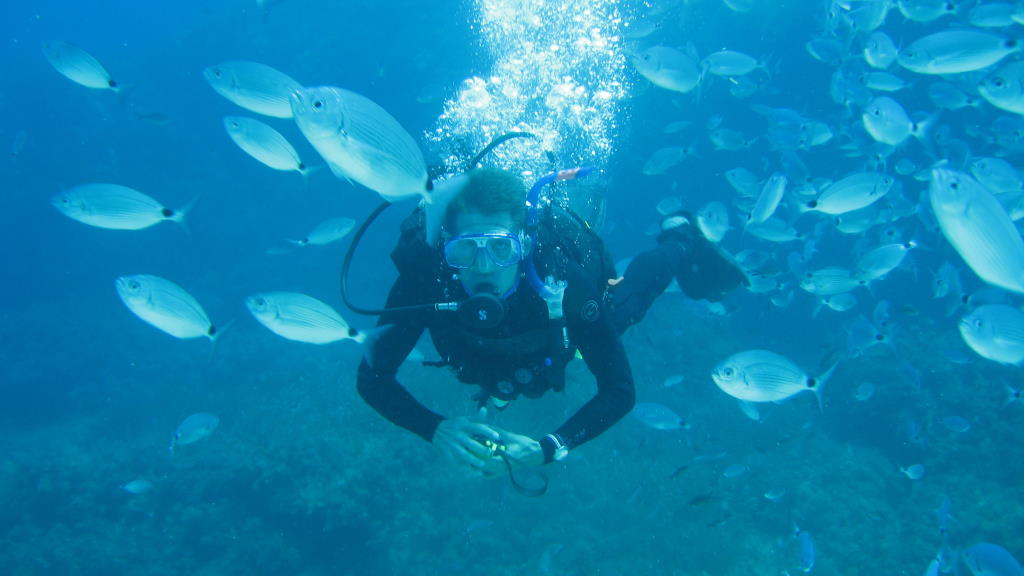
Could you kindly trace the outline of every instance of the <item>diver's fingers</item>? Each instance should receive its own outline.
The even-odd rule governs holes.
[[[499,431],[490,426],[482,423],[472,422],[467,422],[462,429],[469,435],[480,435],[495,442],[499,441],[500,437]]]
[[[485,465],[484,456],[479,456],[462,445],[454,445],[451,451],[452,455],[458,463],[464,464],[477,471]],[[473,444],[480,444],[474,441],[473,440]]]
[[[460,448],[470,454],[475,458],[479,460],[483,460],[491,456],[491,449],[475,439],[468,436],[460,439],[459,448]]]

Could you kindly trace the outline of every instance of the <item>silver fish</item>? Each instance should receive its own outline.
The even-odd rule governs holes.
[[[664,197],[656,204],[655,208],[659,215],[664,216],[672,216],[683,210],[683,203],[681,198],[677,196]],[[683,218],[684,222],[681,223],[688,223],[687,219]]]
[[[891,98],[884,96],[875,99],[868,103],[862,115],[862,120],[865,130],[877,141],[892,146],[899,146],[910,136],[922,137],[927,132],[928,122],[914,123],[900,104]]]
[[[316,344],[326,344],[345,339],[352,339],[359,343],[365,341],[365,335],[351,328],[345,320],[330,306],[314,298],[300,293],[290,292],[269,292],[253,295],[246,299],[246,306],[256,319],[267,328],[276,334],[290,340]]]
[[[858,3],[854,8],[852,4],[844,5],[845,12],[844,17],[849,27],[853,30],[862,33],[868,33],[880,27],[885,21],[892,4],[887,0],[885,1],[871,1]]]
[[[844,312],[850,310],[856,305],[858,301],[855,295],[849,292],[820,297],[820,302],[830,309],[839,312]]]
[[[780,243],[788,242],[804,238],[803,234],[799,232],[791,225],[785,221],[778,218],[770,218],[759,224],[749,224],[745,229],[745,231],[760,239],[771,242]]]
[[[890,37],[885,33],[881,31],[875,31],[866,38],[864,45],[863,54],[866,62],[871,66],[878,69],[886,69],[895,61],[898,55],[898,50]]]
[[[854,398],[859,402],[865,402],[874,396],[876,386],[870,382],[862,382],[858,387],[855,393]]]
[[[326,245],[337,241],[343,238],[353,229],[355,222],[353,219],[345,217],[339,217],[326,220],[319,224],[304,238],[300,240],[290,240],[288,241],[299,246],[316,245]]]
[[[933,298],[943,298],[950,295],[959,298],[962,291],[958,270],[950,262],[944,262],[935,273],[932,283]]]
[[[130,494],[137,495],[144,494],[152,490],[153,486],[152,482],[142,477],[136,479],[121,486],[121,489]]]
[[[800,549],[799,554],[800,569],[805,573],[810,573],[815,565],[816,553],[813,539],[808,531],[800,529],[794,522],[794,536],[798,543]]]
[[[744,464],[733,464],[726,467],[722,472],[722,476],[730,479],[742,476],[749,472],[749,467]]]
[[[737,130],[726,128],[719,128],[709,133],[709,138],[716,150],[735,151],[750,147],[753,143],[755,139],[748,139],[746,135]]]
[[[874,206],[869,206],[865,208],[845,213],[835,217],[836,229],[845,234],[859,234],[864,232],[879,223],[882,218],[878,209]]]
[[[301,89],[301,85],[290,77],[264,64],[246,61],[230,61],[206,68],[203,72],[204,76],[214,90],[233,103],[252,112],[278,118],[292,118],[292,110],[289,98],[294,91]]]
[[[959,87],[952,83],[944,81],[934,82],[927,87],[928,95],[933,104],[940,108],[950,110],[957,110],[969,106],[978,106],[978,100],[969,96]]]
[[[768,220],[775,212],[784,195],[788,181],[787,177],[782,172],[776,172],[771,175],[762,188],[761,192],[753,208],[748,216],[747,224],[761,224]]]
[[[1008,2],[991,2],[993,3],[980,4],[976,5],[970,12],[968,16],[968,20],[971,25],[981,28],[1000,28],[1010,26],[1014,24],[1013,15],[1017,12],[1017,7]]]
[[[970,166],[970,171],[977,181],[994,193],[1001,194],[1020,192],[1024,187],[1021,177],[1016,168],[1008,162],[1000,158],[986,157],[972,159]]]
[[[913,465],[899,468],[899,471],[912,480],[918,480],[924,477],[925,471],[925,467],[920,464],[915,464]]]
[[[759,192],[761,188],[758,176],[746,168],[738,167],[725,171],[725,177],[729,184],[743,197],[755,197]]]
[[[295,171],[304,175],[308,173],[308,168],[302,161],[294,147],[289,143],[285,137],[272,127],[256,119],[234,116],[226,116],[223,121],[224,126],[231,139],[245,152],[268,167],[282,171]]]
[[[907,83],[902,79],[894,75],[887,72],[867,72],[861,76],[861,81],[868,89],[885,92],[895,92],[901,90],[907,86]]]
[[[642,173],[646,175],[658,175],[663,174],[671,168],[679,164],[687,155],[687,149],[677,146],[670,146],[656,150],[646,161],[642,169]]]
[[[926,36],[915,41],[901,51],[897,59],[900,65],[913,72],[925,74],[953,74],[977,71],[992,65],[1021,49],[1020,41],[1012,40],[998,34],[971,29],[957,29],[943,31]]]
[[[118,294],[126,306],[141,319],[176,338],[185,339],[204,337],[214,341],[218,334],[217,329],[197,301],[181,287],[168,280],[152,275],[135,275],[120,277],[115,281]]]
[[[671,409],[664,405],[655,403],[640,402],[635,404],[632,413],[633,417],[645,425],[658,430],[676,430],[684,427],[684,422],[682,418]]]
[[[930,22],[939,18],[945,15],[954,14],[957,8],[956,4],[952,3],[947,0],[897,0],[897,6],[902,15],[907,19],[915,22],[924,23]]]
[[[729,217],[727,209],[723,203],[716,201],[712,201],[699,210],[696,216],[698,226],[705,238],[714,243],[720,242],[730,228]]]
[[[197,413],[191,415],[181,422],[177,428],[173,436],[168,450],[173,453],[176,446],[192,444],[209,436],[214,432],[219,425],[219,418],[213,414],[205,413]]]
[[[746,13],[751,11],[754,7],[757,1],[758,0],[723,0],[723,2],[731,11],[738,13]]]
[[[895,182],[894,178],[886,174],[874,172],[859,172],[850,175],[828,186],[817,199],[807,203],[802,209],[808,211],[816,211],[834,215],[840,215],[867,207],[883,197],[891,190]]]
[[[997,108],[1018,114],[1024,114],[1024,62],[1016,61],[1002,66],[982,80],[977,89],[984,99]]]
[[[628,21],[623,23],[625,29],[623,35],[624,38],[631,40],[637,40],[645,38],[659,31],[662,26],[661,22],[652,18],[644,18],[632,21]]]
[[[68,42],[59,41],[43,43],[43,54],[53,67],[61,74],[76,83],[92,89],[108,89],[116,92],[120,91],[120,86],[98,60],[82,49]]]
[[[891,344],[891,338],[889,333],[878,328],[870,321],[861,314],[850,325],[847,329],[847,344],[848,352],[854,357],[862,355],[870,348],[877,345]]]
[[[366,97],[344,89],[332,87],[301,88],[291,94],[291,102],[295,120],[303,134],[324,159],[336,176],[357,182],[391,201],[418,195],[430,200],[427,170],[423,154],[410,134],[384,109]]]
[[[818,296],[829,296],[849,292],[859,286],[865,285],[866,281],[855,278],[848,269],[837,267],[825,267],[812,272],[806,273],[799,286],[804,290]]]
[[[846,58],[847,52],[845,44],[839,40],[835,38],[827,36],[815,36],[804,44],[805,49],[811,57],[820,62],[830,65],[838,65]]]
[[[712,372],[712,379],[721,390],[738,399],[750,402],[779,402],[804,391],[810,391],[815,394],[821,406],[821,391],[834,370],[835,365],[818,378],[809,377],[804,370],[782,355],[766,350],[755,349],[736,353],[717,365]]]
[[[70,218],[95,227],[119,230],[137,230],[144,229],[164,221],[171,221],[183,225],[185,216],[191,208],[192,203],[178,210],[170,209],[145,194],[121,185],[102,183],[80,185],[56,195],[51,199],[51,204],[62,213]]]
[[[704,70],[714,75],[728,77],[742,76],[750,73],[757,69],[765,67],[754,58],[744,53],[730,50],[722,50],[708,55],[701,63]]]
[[[1004,208],[992,193],[968,175],[944,168],[937,168],[932,171],[929,193],[932,209],[943,233],[972,270],[984,281],[1009,291],[1024,294],[1024,241]]]
[[[645,50],[632,58],[633,65],[640,74],[659,87],[682,93],[690,92],[700,83],[701,73],[693,59],[685,53],[679,50],[663,46],[655,46]]]
[[[1003,364],[1020,365],[1024,362],[1024,312],[1017,308],[1001,304],[981,305],[962,319],[958,325],[962,337],[969,347],[983,357]]]
[[[900,265],[910,250],[917,246],[914,241],[903,243],[895,243],[883,245],[873,249],[866,253],[857,261],[852,275],[855,279],[868,282],[881,278]]]
[[[693,124],[691,121],[682,120],[670,122],[663,127],[662,132],[666,134],[672,134],[680,132],[684,130],[688,127]]]

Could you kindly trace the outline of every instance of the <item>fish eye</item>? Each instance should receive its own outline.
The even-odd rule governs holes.
[[[321,100],[317,100],[313,102],[313,108],[318,109],[322,108],[323,107],[323,103]]]
[[[734,373],[734,370],[730,367],[726,367],[723,371],[723,372],[727,377],[731,377]]]
[[[133,290],[137,290],[141,287],[140,286],[139,282],[135,281],[130,281],[128,284],[129,289]]]
[[[222,71],[219,69],[215,69],[214,68],[213,73],[215,77],[220,78],[222,75]]]
[[[995,77],[992,82],[995,87],[1000,88],[1004,86],[1005,82],[1003,78],[1001,77]]]

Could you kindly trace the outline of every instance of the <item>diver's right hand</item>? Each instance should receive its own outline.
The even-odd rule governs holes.
[[[432,439],[432,444],[451,461],[460,467],[468,469],[471,473],[486,476],[494,476],[502,469],[497,465],[501,464],[500,459],[493,457],[491,450],[475,438],[482,437],[493,441],[497,443],[500,439],[500,434],[492,428],[484,424],[470,421],[464,417],[443,420],[436,429]]]

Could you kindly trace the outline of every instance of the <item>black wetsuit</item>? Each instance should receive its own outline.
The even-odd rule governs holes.
[[[364,361],[358,371],[358,391],[365,401],[388,420],[430,441],[443,417],[424,407],[396,380],[396,372],[425,330],[429,330],[442,362],[452,368],[459,381],[480,386],[489,395],[506,401],[521,395],[537,398],[549,389],[561,390],[564,385],[564,368],[578,350],[596,379],[598,393],[554,432],[571,449],[599,435],[629,412],[635,401],[633,377],[619,335],[631,324],[638,322],[675,275],[681,256],[691,250],[671,241],[635,257],[621,282],[611,288],[608,282],[614,275],[609,254],[597,238],[565,218],[551,220],[537,232],[533,256],[542,278],[550,273],[567,282],[564,303],[565,323],[549,320],[545,302],[522,276],[516,291],[506,299],[506,313],[499,327],[488,329],[466,327],[455,313],[430,310],[382,314],[378,325],[390,325],[375,346],[373,368]],[[422,215],[418,210],[403,223],[402,238],[391,257],[401,273],[388,294],[387,308],[464,300],[467,296],[453,270],[443,265],[440,253],[422,240]],[[552,447],[542,442],[547,462],[552,458]],[[564,347],[562,326],[568,337],[568,347]]]

